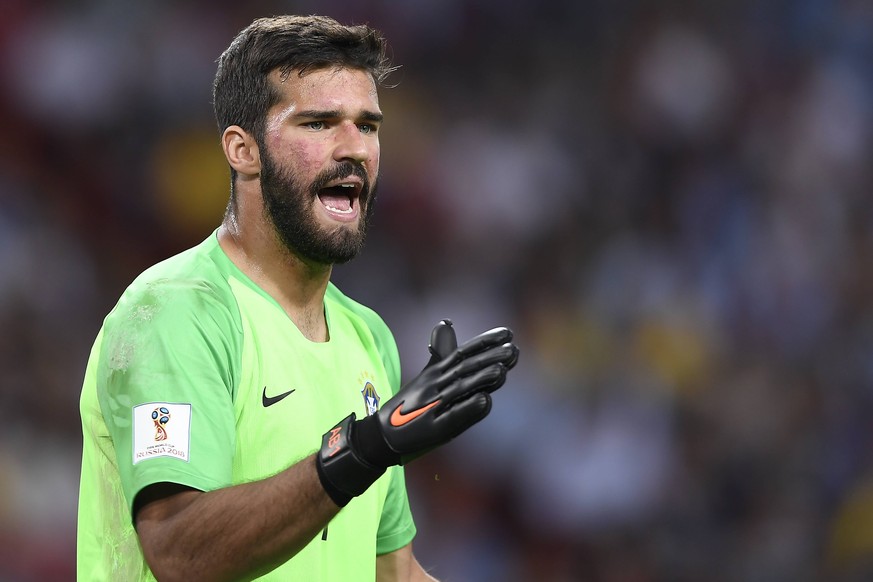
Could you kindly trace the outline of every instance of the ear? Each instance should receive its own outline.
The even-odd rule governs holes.
[[[225,129],[222,135],[222,147],[229,165],[241,175],[250,176],[257,176],[261,169],[258,147],[252,135],[235,124]]]

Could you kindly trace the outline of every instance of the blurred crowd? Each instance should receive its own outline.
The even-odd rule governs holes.
[[[522,358],[485,423],[408,467],[410,495],[420,531],[414,546],[421,562],[443,581],[721,582],[857,581],[873,578],[873,39],[873,5],[863,0],[554,0],[550,2],[487,0],[353,0],[137,2],[4,0],[0,12],[0,326],[0,580],[15,582],[72,579],[81,434],[77,406],[85,360],[101,321],[127,283],[142,269],[207,237],[220,221],[230,183],[209,104],[216,59],[235,33],[256,17],[278,13],[325,13],[346,22],[366,22],[384,31],[393,47],[396,86],[383,91],[382,175],[374,227],[362,257],[335,270],[335,280],[348,294],[378,310],[396,333],[407,377],[424,365],[429,330],[439,318],[452,317],[461,339],[498,324],[514,328]]]

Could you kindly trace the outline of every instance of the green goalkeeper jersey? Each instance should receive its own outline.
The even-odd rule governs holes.
[[[89,357],[80,403],[84,440],[78,518],[77,559],[79,580],[155,580],[145,563],[132,523],[132,504],[137,493],[150,484],[168,481],[207,491],[272,476],[319,449],[324,432],[353,411],[360,417],[372,413],[399,388],[399,357],[394,339],[384,322],[371,310],[346,297],[330,283],[323,303],[330,336],[326,343],[313,343],[303,336],[275,300],[258,287],[225,256],[214,233],[205,242],[147,270],[130,285],[103,324]],[[325,530],[289,561],[259,580],[353,581],[374,580],[376,556],[406,546],[415,534],[401,467],[393,467],[369,489],[342,509]]]

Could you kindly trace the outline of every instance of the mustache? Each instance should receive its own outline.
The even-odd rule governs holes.
[[[361,165],[348,160],[337,163],[321,172],[315,179],[312,184],[313,194],[317,192],[328,185],[331,181],[340,180],[352,176],[359,178],[362,182],[362,189],[359,197],[365,200],[370,196],[370,181],[366,169]]]

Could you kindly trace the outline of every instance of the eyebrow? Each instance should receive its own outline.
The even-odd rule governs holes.
[[[343,116],[342,112],[338,110],[302,110],[293,115],[294,118],[305,118],[319,120],[327,120],[339,118]],[[366,121],[378,123],[383,121],[384,115],[381,113],[365,110],[360,114],[359,119]]]

